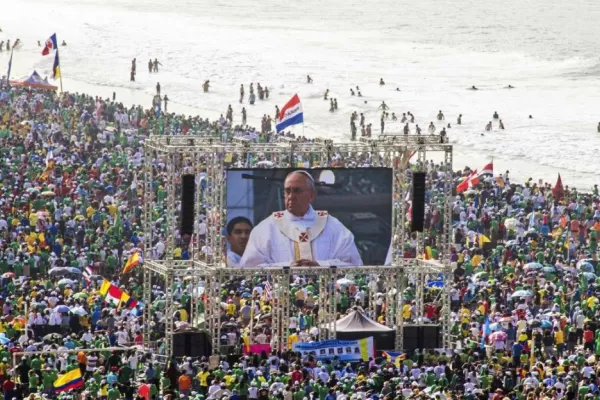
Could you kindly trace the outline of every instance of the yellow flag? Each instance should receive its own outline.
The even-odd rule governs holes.
[[[105,296],[112,285],[111,282],[105,279],[104,279],[101,286],[99,291],[102,296]]]
[[[484,244],[485,243],[489,243],[491,242],[489,238],[484,235],[480,234],[479,237],[479,247],[482,248]]]

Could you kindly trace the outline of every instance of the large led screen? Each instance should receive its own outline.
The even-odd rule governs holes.
[[[294,266],[339,266],[384,265],[391,240],[392,204],[392,168],[316,169],[280,169],[232,169],[227,171],[227,224],[224,230],[227,237],[227,265],[233,267]]]

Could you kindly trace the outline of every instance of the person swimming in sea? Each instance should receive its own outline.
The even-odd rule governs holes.
[[[353,89],[351,88],[350,87],[350,92],[351,96],[355,96],[355,93]]]
[[[210,85],[209,82],[211,81],[207,80],[203,83],[202,88],[203,86],[203,92],[207,93],[209,90]]]
[[[41,41],[38,40],[37,43],[39,48],[40,46],[41,48]]]
[[[509,84],[506,88],[509,89],[513,89],[514,87],[513,86]]]
[[[458,118],[457,119],[457,124],[460,125],[462,124],[462,114],[459,114]]]
[[[485,131],[492,131],[492,123],[490,120],[487,125],[485,127]]]
[[[325,93],[324,94],[324,100],[328,100],[329,93],[329,89],[326,89]]]
[[[384,78],[380,78],[379,85],[383,86],[384,84],[385,86],[385,83],[383,79]]]
[[[66,41],[63,40],[61,44],[61,46],[65,46],[66,48],[67,44]]]
[[[495,111],[493,115],[493,119],[499,119],[499,116],[497,112]]]
[[[480,90],[474,85],[469,89],[472,90]]]
[[[504,130],[505,128],[503,123],[501,119],[499,121],[499,129]]]
[[[600,133],[600,122],[598,123],[597,132]]]
[[[310,75],[307,75],[307,82],[308,84],[312,84],[313,82],[313,80]]]

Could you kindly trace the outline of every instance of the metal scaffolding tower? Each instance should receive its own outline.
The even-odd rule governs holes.
[[[143,222],[144,238],[144,338],[149,342],[153,285],[158,281],[165,287],[166,353],[172,355],[175,305],[172,289],[174,281],[187,279],[194,289],[202,287],[204,291],[204,316],[199,310],[200,296],[193,296],[190,319],[195,327],[203,320],[212,337],[213,352],[219,354],[221,346],[220,286],[235,277],[249,277],[257,274],[270,276],[275,291],[272,328],[275,348],[286,347],[291,306],[289,297],[290,281],[293,276],[304,275],[317,276],[319,286],[317,322],[320,328],[319,339],[335,338],[336,304],[335,281],[345,274],[360,274],[384,280],[387,291],[385,295],[386,309],[385,324],[396,329],[396,347],[402,350],[404,321],[402,317],[403,293],[409,281],[417,284],[417,321],[423,321],[423,286],[428,279],[443,274],[445,284],[442,305],[441,321],[444,347],[450,348],[450,285],[452,273],[450,266],[452,186],[452,147],[440,135],[420,136],[382,136],[378,139],[364,138],[357,142],[338,143],[325,139],[317,139],[308,143],[289,139],[274,143],[253,143],[244,139],[235,139],[228,144],[212,137],[153,136],[145,141]],[[226,197],[226,171],[230,166],[256,168],[253,162],[258,154],[272,162],[275,167],[286,168],[296,166],[298,156],[310,160],[313,167],[329,168],[333,159],[346,163],[367,156],[372,167],[388,167],[393,169],[392,252],[391,266],[290,268],[226,268],[226,245],[222,232],[227,220]],[[439,260],[408,259],[403,257],[403,248],[411,233],[407,222],[408,204],[405,200],[411,188],[410,158],[417,153],[417,163],[413,170],[427,172],[425,163],[427,152],[444,152],[442,201],[443,226],[438,238]],[[195,231],[191,238],[181,238],[178,232],[182,174],[196,174]],[[174,252],[182,240],[189,240],[189,260],[175,260]],[[161,259],[156,259],[153,248],[160,239],[166,251]],[[374,312],[376,291],[370,290],[369,311]],[[206,224],[205,241],[198,232],[199,223]],[[424,235],[417,235],[419,252],[423,250]]]

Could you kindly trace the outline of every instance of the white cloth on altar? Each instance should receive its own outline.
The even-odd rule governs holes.
[[[295,261],[294,242],[280,231],[272,214],[257,225],[252,231],[243,256],[239,264],[241,267],[288,266]],[[323,266],[363,266],[362,260],[354,241],[354,235],[337,219],[329,214],[325,227],[319,236],[312,240],[311,245],[313,260]],[[297,217],[285,210],[283,218],[303,231],[312,226],[316,220],[316,212],[310,206],[308,212],[302,217]]]

